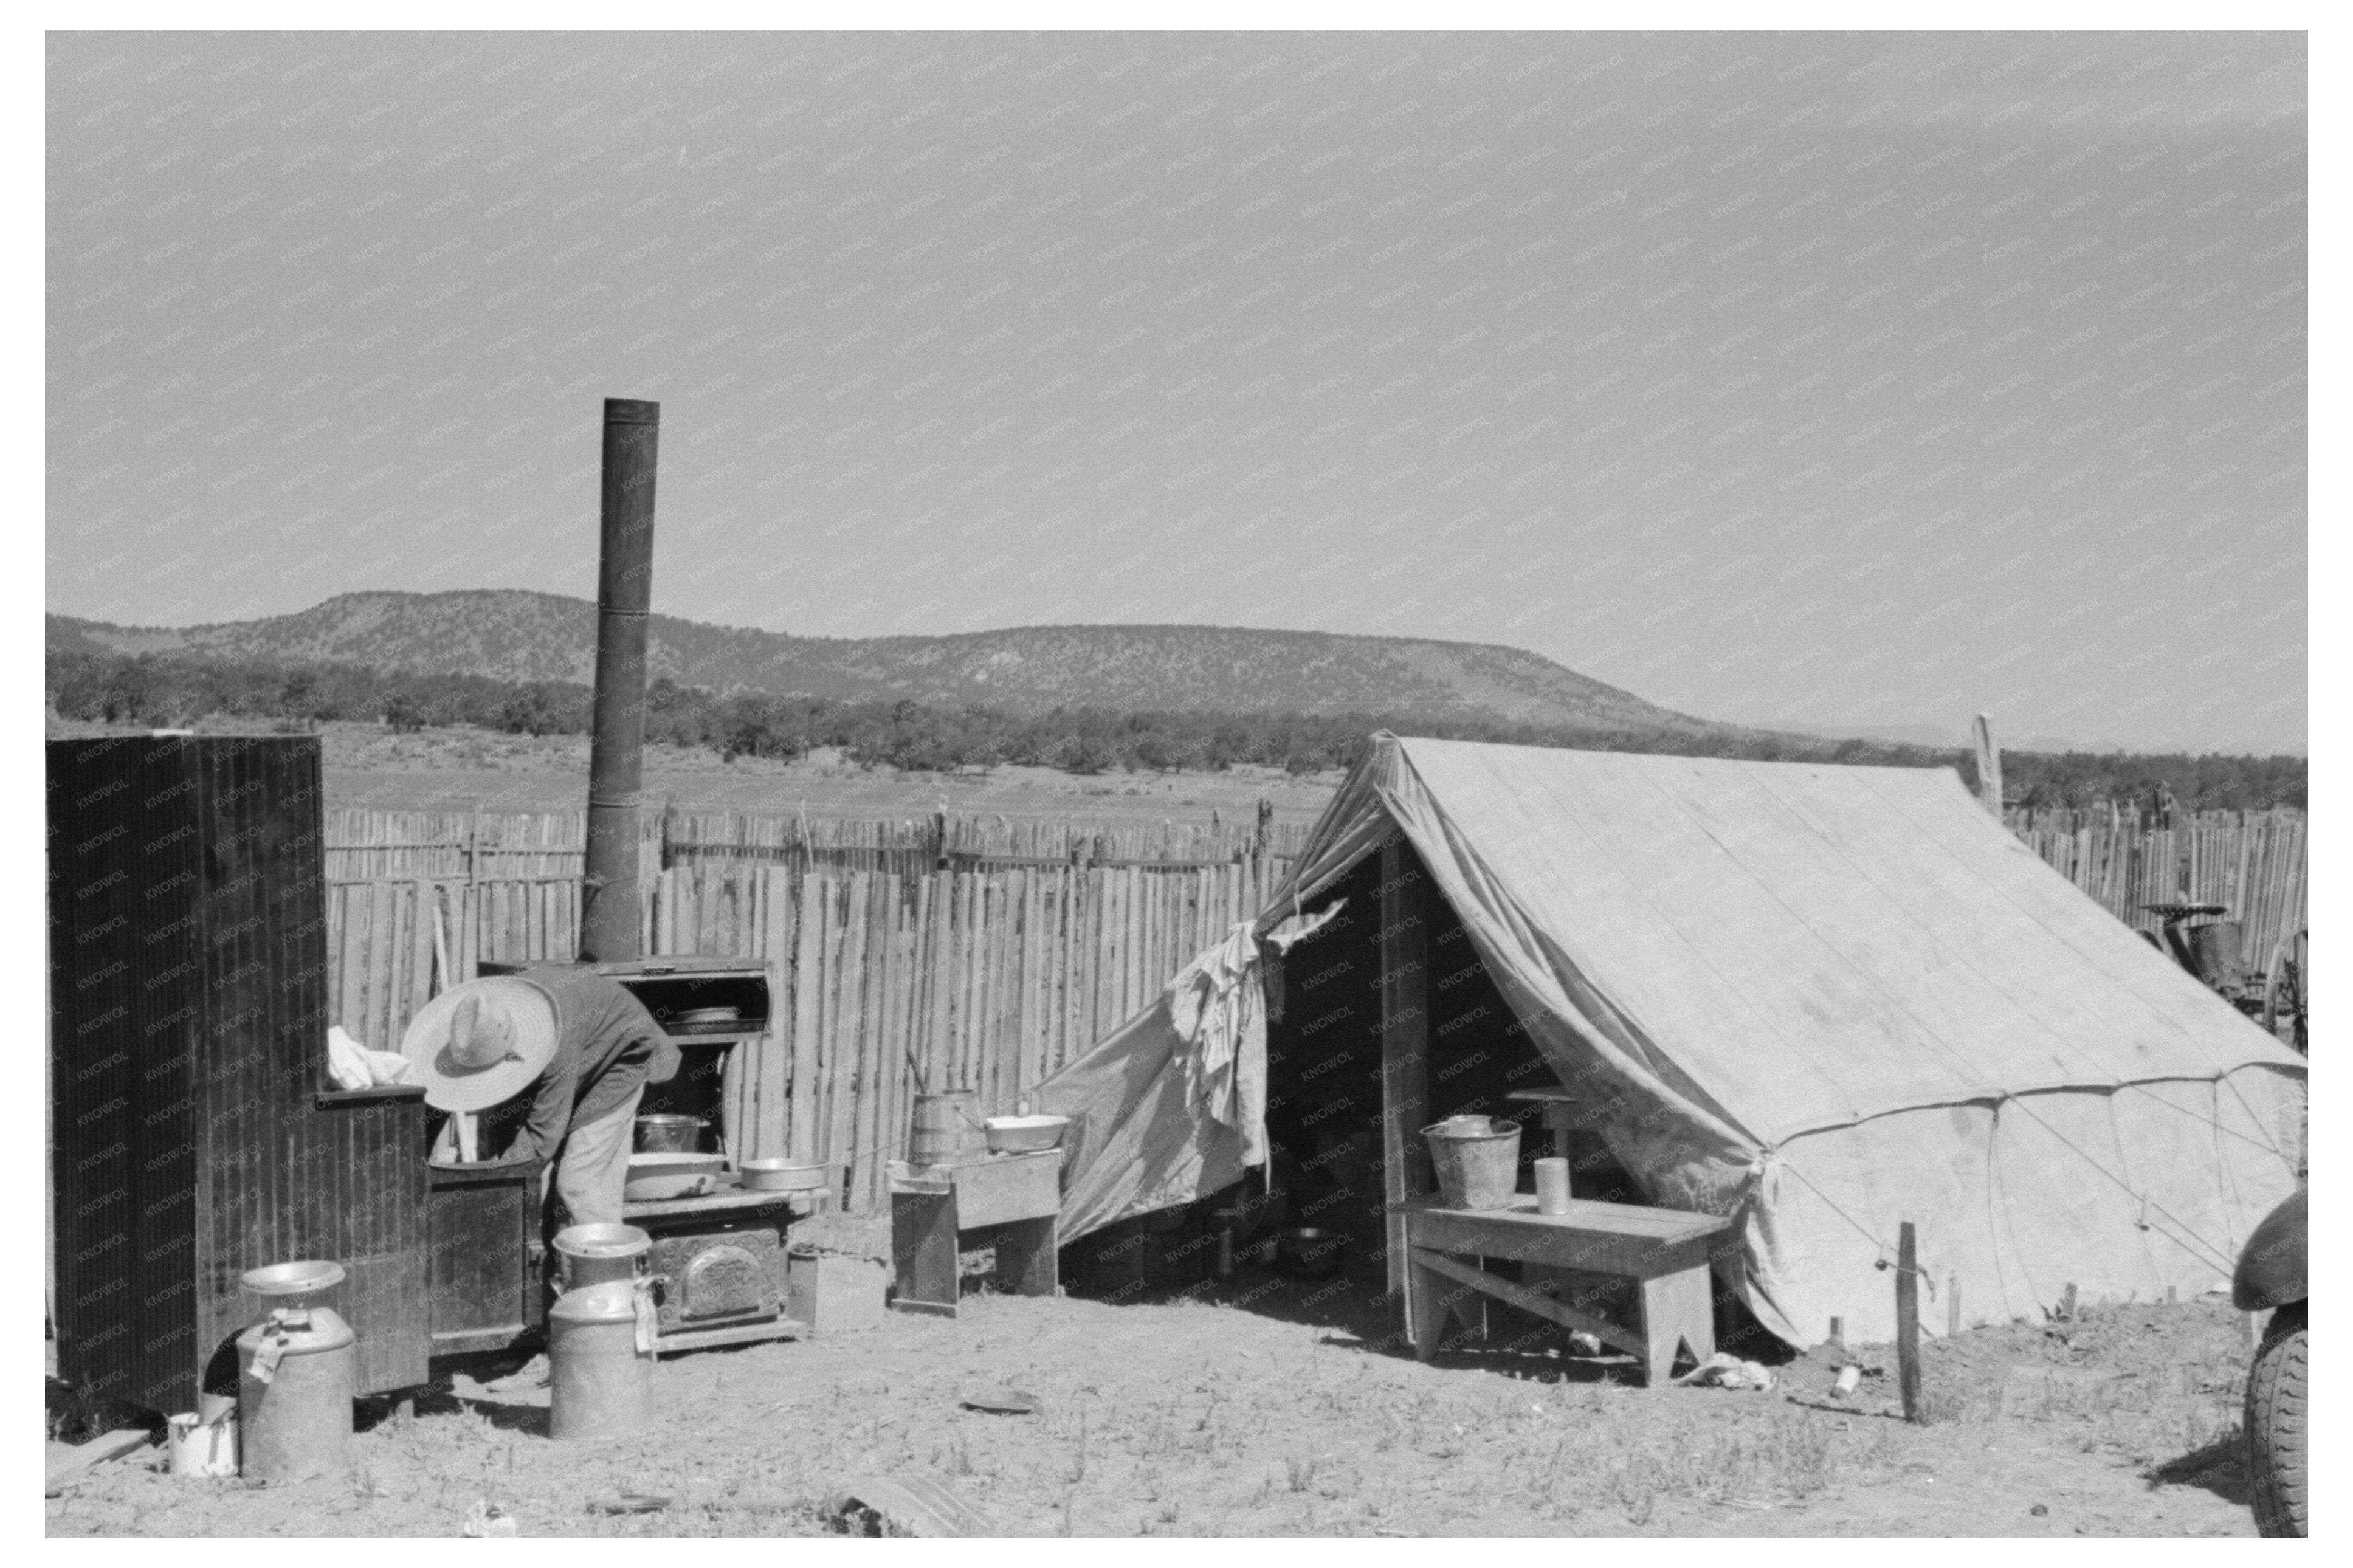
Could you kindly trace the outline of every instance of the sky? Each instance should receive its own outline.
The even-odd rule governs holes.
[[[349,590],[515,587],[594,596],[601,399],[662,405],[654,608],[703,621],[839,637],[1069,623],[1193,623],[1440,637],[1521,647],[1680,710],[1744,723],[1937,729],[1957,742],[1981,710],[2002,736],[2151,749],[2303,751],[2306,720],[2306,51],[2297,34],[1254,34],[52,35],[47,49],[47,605],[56,613],[173,626],[293,612]]]

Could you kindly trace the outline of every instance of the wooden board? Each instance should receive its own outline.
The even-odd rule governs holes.
[[[821,877],[810,877],[801,882],[794,990],[787,1145],[789,1158],[805,1162],[814,1158],[814,1105],[817,1073],[825,911],[829,904],[830,880]]]
[[[115,1429],[80,1445],[48,1444],[45,1465],[45,1490],[52,1491],[79,1479],[97,1465],[120,1458],[153,1443],[153,1435],[143,1428]]]
[[[1033,1153],[997,1156],[969,1163],[946,1167],[956,1194],[959,1228],[966,1229],[1059,1215],[1060,1205],[1060,1179],[1061,1151],[1050,1150]]]
[[[901,1479],[868,1478],[849,1483],[833,1499],[829,1509],[837,1515],[862,1508],[878,1515],[888,1528],[918,1538],[951,1538],[996,1537],[1004,1532],[989,1517],[938,1483],[914,1476]]]
[[[1580,1311],[1538,1291],[1504,1279],[1425,1247],[1413,1247],[1409,1254],[1412,1264],[1476,1291],[1487,1294],[1572,1331],[1586,1332],[1632,1355],[1642,1356],[1648,1350],[1641,1334],[1595,1315]],[[1426,1361],[1435,1331],[1445,1315],[1426,1297],[1417,1304],[1415,1341],[1418,1353]]]
[[[887,970],[891,934],[890,911],[884,901],[895,879],[873,878],[859,910],[864,948],[862,972],[860,976],[861,1026],[849,1139],[852,1153],[847,1175],[846,1200],[852,1213],[869,1212],[874,1189],[873,1174],[878,1163],[875,1148],[881,1088],[881,1046],[887,1028]]]

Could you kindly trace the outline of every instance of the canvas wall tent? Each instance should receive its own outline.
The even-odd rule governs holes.
[[[2298,1179],[2305,1064],[2052,872],[1989,817],[1949,772],[1648,756],[1380,737],[1335,796],[1265,917],[1267,926],[1314,902],[1389,840],[1419,860],[1428,882],[1394,877],[1383,892],[1381,1057],[1391,1194],[1425,1186],[1416,1130],[1444,1054],[1413,1008],[1419,922],[1398,900],[1424,885],[1458,918],[1496,993],[1559,1080],[1584,1094],[1609,1148],[1653,1205],[1739,1215],[1746,1249],[1736,1288],[1767,1328],[1799,1345],[1820,1341],[1835,1314],[1853,1338],[1887,1338],[1894,1327],[1888,1265],[1900,1222],[1916,1223],[1937,1329],[1957,1283],[1965,1325],[2036,1317],[2073,1282],[2085,1300],[2197,1293],[2227,1278],[2237,1244]]]

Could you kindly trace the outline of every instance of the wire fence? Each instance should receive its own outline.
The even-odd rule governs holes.
[[[642,865],[649,871],[684,863],[747,861],[794,869],[862,870],[919,876],[942,865],[1146,864],[1198,866],[1267,855],[1290,856],[1305,841],[1306,823],[1276,823],[1263,804],[1250,820],[1118,824],[936,813],[924,818],[862,819],[770,813],[647,812],[641,829]],[[585,813],[439,813],[340,808],[326,813],[326,873],[331,882],[417,878],[486,881],[580,873],[585,851]]]

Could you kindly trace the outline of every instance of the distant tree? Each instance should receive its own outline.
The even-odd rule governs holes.
[[[510,732],[525,733],[537,737],[550,732],[555,727],[556,718],[554,706],[545,691],[536,684],[519,689],[507,697],[499,709],[498,727]]]
[[[1071,773],[1085,775],[1100,774],[1115,764],[1118,754],[1102,736],[1082,732],[1074,732],[1060,737],[1050,752],[1050,764]]]

